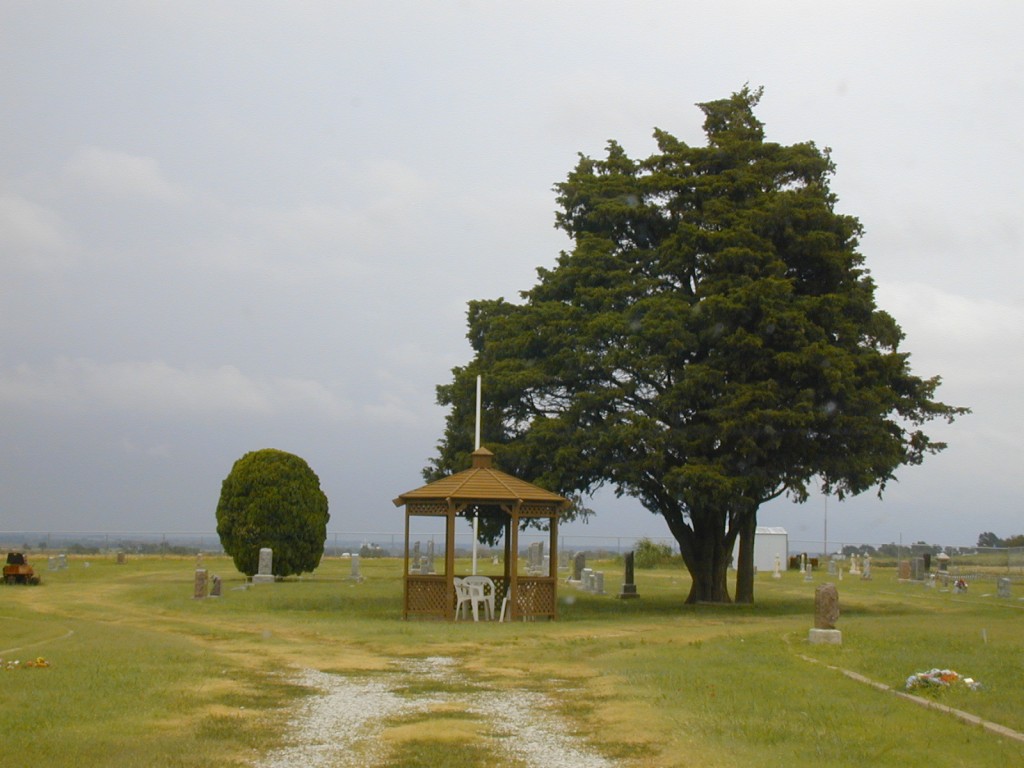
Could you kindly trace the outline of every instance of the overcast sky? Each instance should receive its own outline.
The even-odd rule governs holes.
[[[2,0],[0,24],[0,531],[212,531],[221,482],[241,454],[268,446],[299,454],[317,473],[330,500],[332,532],[401,531],[404,516],[389,500],[423,483],[420,474],[442,433],[444,416],[433,390],[470,358],[464,311],[472,298],[518,297],[569,243],[554,227],[554,192],[581,154],[600,156],[614,138],[635,158],[654,153],[654,127],[703,145],[701,102],[725,97],[747,84],[766,87],[758,112],[770,141],[832,147],[840,211],[859,217],[866,230],[861,249],[878,285],[877,301],[901,323],[915,374],[943,376],[940,400],[973,408],[974,414],[933,430],[949,450],[901,473],[881,502],[871,493],[851,501],[778,502],[761,509],[759,520],[803,539],[834,541],[973,544],[982,530],[1005,536],[1024,532],[1021,436],[1024,432],[1024,321],[1022,236],[1024,5],[1017,2],[484,2],[98,0],[89,3]],[[599,494],[597,520],[576,534],[668,536],[664,523],[634,503]]]

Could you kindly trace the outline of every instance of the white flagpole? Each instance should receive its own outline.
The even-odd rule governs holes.
[[[478,375],[477,379],[476,400],[475,450],[481,448],[481,400],[482,376]],[[479,520],[477,514],[475,514],[473,524],[472,574],[477,576],[478,540]]]
[[[475,437],[475,450],[481,448],[481,400],[482,376],[478,375],[476,387],[476,414]]]

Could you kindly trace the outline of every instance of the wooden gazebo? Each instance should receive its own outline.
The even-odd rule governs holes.
[[[456,604],[455,584],[455,536],[456,522],[466,510],[479,509],[481,515],[500,515],[504,526],[504,574],[494,577],[498,606],[508,597],[506,619],[556,618],[557,554],[557,524],[561,512],[569,503],[566,498],[493,468],[493,452],[479,447],[472,455],[472,467],[401,495],[393,501],[396,506],[405,506],[404,618],[411,616],[429,616],[454,620]],[[445,565],[443,574],[410,573],[410,521],[413,516],[445,517]],[[548,573],[520,573],[518,558],[518,539],[520,523],[528,519],[547,519],[550,532]]]

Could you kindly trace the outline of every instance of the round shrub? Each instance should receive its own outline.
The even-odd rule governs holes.
[[[239,571],[250,577],[258,571],[259,549],[266,547],[273,549],[273,572],[275,576],[286,576],[314,571],[323,554],[329,517],[327,497],[320,488],[319,478],[302,458],[280,450],[264,449],[246,454],[236,462],[223,483],[216,513],[218,534],[225,552],[230,555]]]

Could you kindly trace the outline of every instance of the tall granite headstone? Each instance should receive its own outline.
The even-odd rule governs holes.
[[[572,581],[580,581],[582,578],[583,571],[586,566],[586,556],[584,552],[579,552],[575,554],[573,561],[573,568]]]
[[[261,548],[259,552],[258,571],[252,578],[253,584],[264,583],[274,583],[274,578],[272,571],[272,564],[273,552],[271,548]]]
[[[840,613],[838,591],[834,584],[826,583],[817,587],[815,591],[815,610],[814,625],[809,634],[809,641],[813,644],[841,644],[842,640],[840,631],[835,628]]]
[[[624,558],[625,566],[624,581],[622,585],[622,590],[618,596],[620,598],[626,599],[639,597],[634,579],[635,578],[634,565],[634,551],[628,551]]]

